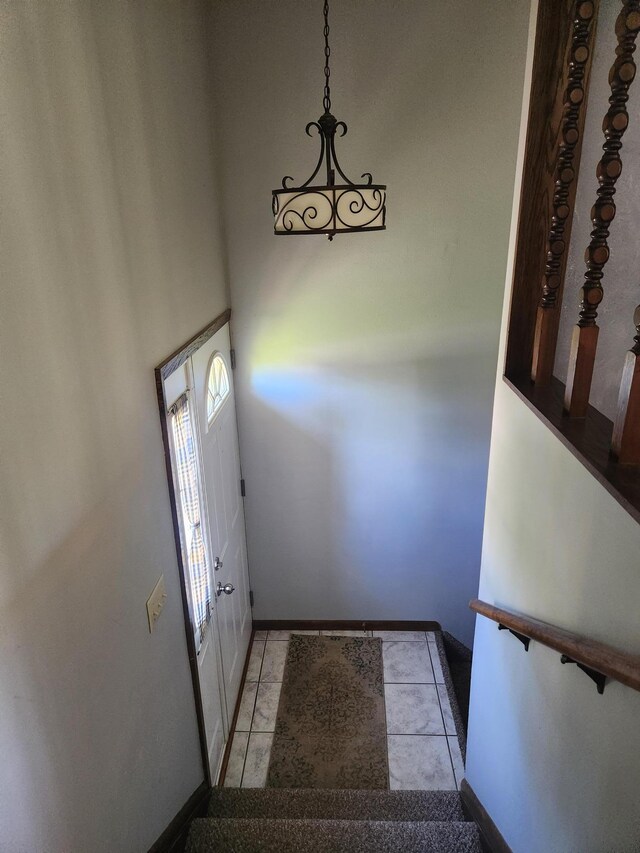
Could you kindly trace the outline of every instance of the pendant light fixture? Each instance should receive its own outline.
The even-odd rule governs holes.
[[[274,234],[327,234],[330,241],[336,233],[348,233],[385,229],[386,205],[386,186],[374,184],[371,173],[363,173],[364,183],[354,183],[347,178],[339,164],[335,151],[335,136],[345,136],[348,127],[343,121],[339,121],[331,114],[329,48],[328,0],[324,0],[324,16],[325,64],[324,71],[325,81],[323,102],[324,112],[317,122],[313,121],[306,125],[306,132],[310,137],[315,130],[320,140],[320,153],[315,170],[306,182],[296,187],[288,186],[288,182],[293,181],[293,177],[285,176],[282,181],[282,188],[273,191],[273,212],[275,217]],[[324,165],[326,169],[326,183],[312,184]],[[336,183],[336,174],[341,178],[344,183]]]

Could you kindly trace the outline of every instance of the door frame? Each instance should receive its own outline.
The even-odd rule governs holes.
[[[213,785],[209,765],[202,698],[197,667],[197,653],[190,615],[186,582],[188,568],[184,565],[181,541],[178,504],[174,484],[170,438],[168,430],[167,408],[173,401],[165,399],[164,380],[178,369],[210,338],[230,320],[231,310],[227,309],[201,330],[182,346],[159,364],[154,370],[167,476],[167,480],[180,585],[188,653],[198,726],[201,756],[205,780],[210,789]],[[225,747],[222,760],[227,751]]]

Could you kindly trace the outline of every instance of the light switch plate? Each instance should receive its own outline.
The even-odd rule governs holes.
[[[147,610],[150,633],[153,633],[154,628],[157,621],[164,606],[167,597],[164,578],[164,575],[161,575],[147,602]]]

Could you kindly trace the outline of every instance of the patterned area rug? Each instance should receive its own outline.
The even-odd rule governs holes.
[[[287,656],[267,779],[267,787],[290,788],[385,789],[389,787],[381,639],[292,635]]]

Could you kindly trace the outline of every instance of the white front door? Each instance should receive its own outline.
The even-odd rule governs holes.
[[[193,633],[197,673],[196,691],[200,694],[209,778],[215,784],[221,762],[226,738],[221,666],[215,620],[213,571],[208,548],[205,512],[205,498],[202,487],[201,463],[198,439],[196,404],[192,388],[191,366],[188,361],[164,380],[164,395],[169,407],[166,414],[173,473],[173,484],[180,535],[180,541],[191,628]]]
[[[206,499],[206,510],[214,578],[217,621],[220,638],[226,705],[229,723],[232,717],[240,689],[242,673],[251,633],[251,614],[243,505],[241,493],[241,475],[233,382],[231,367],[229,327],[227,323],[192,355],[194,393],[198,408],[198,423]]]

